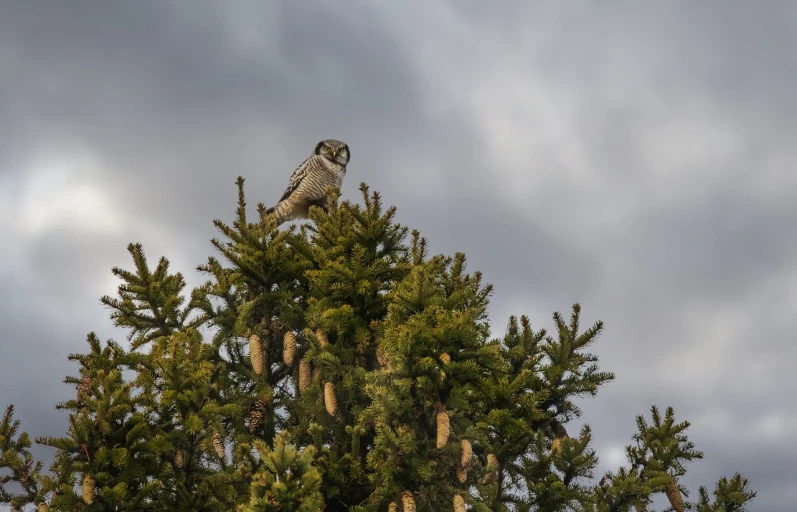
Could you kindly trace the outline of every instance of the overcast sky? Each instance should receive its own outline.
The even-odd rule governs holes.
[[[535,327],[553,328],[551,314],[581,302],[584,326],[602,318],[607,329],[594,351],[617,378],[583,407],[601,458],[600,473],[624,464],[622,448],[635,430],[634,415],[674,405],[677,418],[691,421],[690,437],[707,458],[693,464],[684,481],[695,499],[698,487],[741,470],[759,493],[751,511],[791,511],[797,501],[797,418],[795,373],[797,313],[797,3],[729,1],[570,2],[512,1],[357,2],[165,0],[40,2],[9,0],[0,6],[0,406],[15,403],[24,428],[34,436],[62,434],[66,419],[53,405],[75,394],[61,379],[78,371],[65,355],[84,350],[88,331],[123,341],[97,299],[117,289],[111,266],[133,267],[125,245],[141,241],[152,261],[165,254],[193,287],[205,279],[193,270],[212,253],[213,218],[233,219],[238,175],[245,176],[249,206],[278,199],[296,165],[308,156],[318,140],[334,136],[350,144],[352,156],[342,196],[359,201],[358,184],[363,180],[399,209],[398,219],[428,237],[433,253],[462,251],[496,288],[492,305],[493,335],[502,336],[509,314],[529,314]]]

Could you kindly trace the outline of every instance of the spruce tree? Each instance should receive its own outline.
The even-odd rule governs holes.
[[[20,422],[14,419],[14,406],[9,404],[0,423],[0,468],[5,474],[0,475],[0,503],[8,503],[13,509],[20,510],[28,503],[43,502],[44,498],[40,482],[41,478],[42,463],[34,459],[29,449],[32,445],[29,435],[25,432],[19,433]],[[10,489],[8,484],[17,484],[19,490]]]
[[[627,448],[629,466],[607,473],[597,485],[592,478],[598,463],[589,424],[576,431],[568,423],[582,414],[575,400],[594,395],[615,376],[598,368],[597,357],[589,352],[604,329],[599,321],[581,330],[581,307],[575,303],[569,317],[553,314],[554,333],[533,329],[529,317],[510,317],[505,334],[493,336],[487,312],[493,288],[478,271],[468,272],[465,254],[430,255],[426,238],[395,222],[396,207],[384,208],[381,196],[361,184],[362,204],[340,200],[331,192],[329,212],[311,207],[310,222],[280,230],[260,203],[253,218],[248,216],[243,177],[238,179],[238,206],[232,223],[213,221],[221,236],[210,241],[216,253],[196,268],[209,279],[186,295],[183,275],[171,272],[165,257],[152,270],[140,243],[128,246],[134,269],[112,269],[121,282],[116,297],[101,297],[114,325],[126,331],[129,347],[88,334],[88,353],[68,356],[79,365],[79,374],[64,380],[76,388],[76,398],[57,406],[68,413],[69,429],[63,437],[37,439],[55,451],[49,472],[29,454],[30,441],[8,410],[0,427],[0,464],[8,473],[0,478],[0,502],[51,510],[252,511],[280,510],[425,511],[437,510],[598,511],[648,510],[653,494],[666,494],[673,510],[742,511],[755,494],[742,474],[718,480],[712,500],[702,486],[693,504],[681,482],[687,463],[702,457],[685,435],[689,422],[676,423],[671,407],[663,415],[653,406],[650,421],[638,416],[634,444]]]
[[[130,367],[131,360],[121,346],[109,340],[104,347],[94,333],[90,333],[87,339],[90,351],[85,354],[70,354],[69,359],[80,363],[80,377],[67,377],[64,382],[76,385],[76,398],[56,406],[69,412],[69,428],[66,436],[40,438],[38,442],[56,449],[59,455],[53,465],[53,476],[44,479],[44,489],[53,493],[50,508],[56,510],[84,509],[89,510],[139,510],[147,508],[144,504],[156,495],[159,483],[146,478],[158,472],[158,457],[150,445],[151,424],[142,407],[147,397],[135,393],[132,383],[124,380],[122,372]]]

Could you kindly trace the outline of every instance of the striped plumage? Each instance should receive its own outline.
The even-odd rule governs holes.
[[[342,186],[350,156],[349,146],[345,143],[331,138],[320,142],[316,145],[312,155],[307,159],[293,172],[288,185],[282,196],[276,205],[266,210],[267,214],[274,214],[277,225],[290,220],[308,218],[309,208],[314,205],[327,209],[327,189],[330,187],[339,192]]]

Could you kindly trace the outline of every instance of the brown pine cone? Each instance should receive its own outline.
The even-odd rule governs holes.
[[[302,358],[299,363],[299,392],[303,391],[309,388],[311,384],[311,369],[309,361],[305,358]]]
[[[466,508],[466,506],[465,502],[463,498],[460,494],[456,494],[453,499],[453,504],[454,512],[465,512]]]
[[[254,334],[249,337],[249,347],[251,363],[254,371],[258,375],[262,375],[264,368],[264,356],[260,337]]]
[[[324,389],[324,399],[326,410],[331,416],[335,416],[338,407],[337,400],[335,393],[335,384],[331,382],[326,382]]]
[[[437,415],[437,432],[436,445],[437,449],[442,449],[446,444],[448,440],[450,432],[450,420],[445,410],[443,405]]]
[[[470,465],[472,460],[472,446],[469,440],[464,439],[460,441],[461,449],[461,459],[460,466],[467,469]]]
[[[93,504],[94,500],[95,486],[96,484],[94,478],[90,475],[86,475],[83,480],[82,485],[81,496],[84,502],[88,505]]]
[[[671,479],[669,483],[666,485],[665,492],[668,499],[672,507],[675,512],[683,512],[685,511],[683,498],[675,480]]]
[[[403,512],[415,512],[416,506],[414,498],[411,492],[406,489],[402,494],[402,504]]]
[[[283,349],[283,357],[284,361],[287,366],[292,366],[295,358],[297,345],[296,344],[296,338],[293,332],[285,332],[284,338]]]

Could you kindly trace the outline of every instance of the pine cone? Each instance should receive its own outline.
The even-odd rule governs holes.
[[[397,512],[398,510],[398,506],[397,502],[394,501],[389,504],[388,512]]]
[[[406,489],[402,494],[402,504],[403,512],[415,512],[416,508],[415,501],[411,492]]]
[[[337,399],[335,395],[335,384],[331,382],[326,382],[324,388],[324,394],[326,411],[332,416],[336,415],[338,406]]]
[[[467,479],[467,469],[459,467],[456,471],[457,478],[459,482],[463,484],[466,483]]]
[[[444,352],[440,354],[439,358],[441,362],[442,362],[444,366],[448,364],[449,363],[451,359],[448,353]],[[440,381],[444,381],[446,377],[446,375],[445,371],[441,369],[440,372]]]
[[[38,512],[48,512],[51,510],[46,502],[41,502],[38,507]]]
[[[498,460],[495,454],[491,453],[487,455],[487,463],[486,468],[488,472],[484,477],[482,481],[483,484],[486,485],[490,484],[496,480],[498,472],[499,466]]]
[[[90,475],[85,475],[82,484],[82,489],[81,493],[83,501],[88,505],[93,504],[94,500],[95,486],[96,484],[94,478]]]
[[[378,364],[383,368],[387,368],[388,366],[388,359],[384,351],[380,346],[376,350],[376,355]]]
[[[672,478],[666,486],[665,491],[668,499],[672,507],[675,512],[684,512],[684,502],[680,491],[675,480]]]
[[[311,384],[311,370],[309,360],[308,362],[306,358],[302,358],[299,363],[299,392],[303,391],[309,388]]]
[[[182,468],[184,463],[183,451],[180,449],[178,449],[175,454],[174,459],[174,463],[175,467],[180,468]]]
[[[465,512],[466,508],[466,506],[465,502],[463,498],[460,494],[456,494],[453,499],[453,504],[454,512]]]
[[[264,356],[260,337],[254,334],[249,337],[249,345],[250,357],[253,370],[257,375],[261,375],[263,373],[264,365]]]
[[[450,421],[443,405],[437,414],[437,436],[436,443],[437,449],[442,449],[446,444],[448,440],[450,432]]]
[[[226,463],[226,458],[224,442],[222,434],[217,429],[213,433],[211,441],[214,450],[218,458],[221,460],[222,464]]]
[[[461,459],[460,464],[462,468],[467,468],[470,466],[472,459],[472,446],[469,440],[464,439],[460,441],[461,449]]]
[[[554,439],[552,440],[551,451],[554,455],[561,447],[561,441],[569,437],[566,429],[559,421],[555,420],[553,422]]]
[[[330,344],[329,343],[327,335],[320,329],[316,330],[315,334],[320,346],[324,347]]]
[[[91,386],[91,379],[88,375],[84,375],[81,379],[77,387],[77,393],[76,400],[80,402],[83,398],[83,395],[88,394],[90,390]]]
[[[287,366],[292,366],[295,358],[296,350],[296,338],[293,332],[286,332],[284,336],[283,355],[284,361]]]
[[[259,399],[255,399],[252,403],[250,407],[249,414],[249,432],[252,433],[262,424],[265,414],[265,409],[266,403]]]

